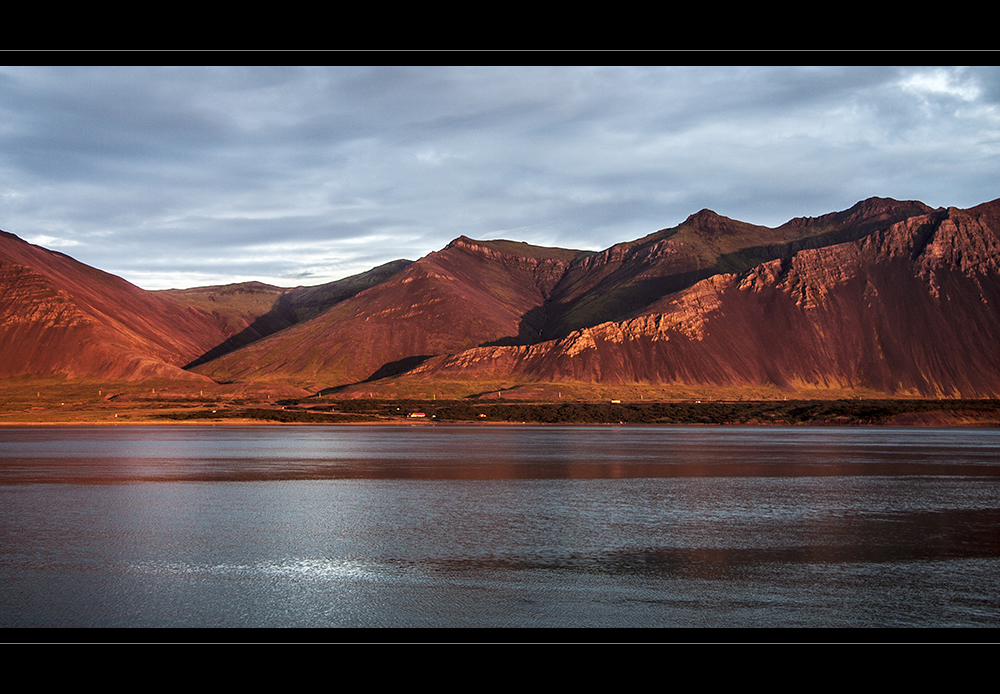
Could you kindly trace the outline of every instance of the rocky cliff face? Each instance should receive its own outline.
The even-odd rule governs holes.
[[[867,235],[853,241],[820,248],[805,248],[739,273],[717,274],[657,302],[657,312],[578,330],[562,339],[522,348],[484,348],[430,361],[412,372],[412,376],[483,378],[521,381],[646,382],[729,386],[773,384],[783,387],[869,388],[895,394],[977,397],[1000,395],[1000,274],[997,269],[1000,258],[1000,200],[965,211],[952,208],[909,217],[885,228],[872,224]]]
[[[636,241],[616,245],[600,253],[576,260],[552,292],[548,311],[551,318],[543,334],[546,339],[565,337],[575,330],[610,321],[619,321],[664,310],[659,301],[716,274],[741,272],[770,260],[789,257],[800,250],[830,245],[856,239],[912,216],[929,212],[930,208],[919,202],[872,198],[857,204],[848,210],[815,218],[798,218],[774,229],[733,220],[706,209],[692,215],[677,227],[662,230]]]

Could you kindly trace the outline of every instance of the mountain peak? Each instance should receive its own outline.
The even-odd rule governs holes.
[[[682,231],[685,227],[694,232],[700,237],[739,237],[758,233],[767,228],[745,222],[741,222],[719,214],[711,209],[706,208],[689,216],[686,221],[674,229]]]
[[[860,201],[841,214],[847,215],[868,216],[892,214],[900,212],[913,213],[928,213],[934,209],[922,202],[913,200],[901,201],[892,198],[876,197],[871,197]]]
[[[500,255],[535,260],[554,260],[568,263],[582,254],[588,254],[592,252],[552,247],[535,246],[524,242],[499,239],[491,240],[473,240],[463,234],[448,244],[446,249],[460,248],[491,255]]]
[[[726,218],[712,210],[708,208],[704,208],[699,211],[689,216],[685,221],[685,223],[690,223],[720,220],[725,220]]]

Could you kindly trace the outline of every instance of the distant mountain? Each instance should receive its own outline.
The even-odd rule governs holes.
[[[312,287],[282,288],[257,282],[249,282],[181,290],[161,290],[161,294],[181,306],[195,308],[208,312],[228,337],[225,341],[215,346],[184,367],[190,368],[217,358],[269,335],[316,316],[336,304],[386,280],[406,268],[413,261],[397,260],[352,277]]]
[[[774,378],[762,371],[775,352],[749,353],[735,335],[708,354],[690,349],[682,355],[655,352],[644,340],[624,342],[615,331],[635,330],[667,315],[701,315],[698,302],[713,278],[731,278],[775,262],[787,264],[802,254],[868,238],[903,221],[935,212],[921,202],[871,198],[844,211],[813,218],[796,218],[774,229],[736,221],[703,209],[678,226],[598,252],[542,248],[506,241],[474,241],[462,236],[371,291],[363,292],[322,315],[194,369],[218,380],[276,380],[304,386],[333,386],[375,380],[408,372],[414,377],[446,378],[451,380],[508,378],[524,382],[560,381],[719,384],[773,383],[789,387],[799,377],[773,366]],[[601,330],[610,331],[598,361],[583,348]],[[858,378],[826,376],[827,382],[861,384]],[[771,334],[765,311],[753,319]],[[742,363],[749,358],[758,366],[751,370]],[[681,343],[675,337],[671,351]]]
[[[253,283],[151,293],[8,234],[0,239],[0,377],[27,374],[139,378],[153,374],[224,381],[265,381],[320,388],[383,380],[627,383],[865,389],[904,395],[983,397],[1000,395],[1000,199],[968,210],[931,208],[921,202],[870,198],[845,211],[794,219],[776,228],[746,224],[703,209],[675,227],[598,252],[539,247],[512,241],[476,241],[463,236],[417,261],[397,261],[333,284],[288,289]]]

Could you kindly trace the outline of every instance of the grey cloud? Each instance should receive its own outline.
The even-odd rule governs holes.
[[[356,67],[8,68],[0,71],[0,228],[22,235],[65,239],[72,254],[103,269],[162,286],[174,268],[179,278],[214,276],[213,283],[255,270],[273,277],[331,280],[399,257],[420,258],[461,234],[494,238],[510,229],[534,244],[602,248],[678,223],[702,207],[754,223],[777,225],[794,216],[842,210],[870,194],[921,199],[930,204],[973,205],[998,196],[1000,70],[993,67],[941,68],[948,90],[928,81],[906,84],[939,68],[907,67]],[[258,250],[283,246],[279,257]]]

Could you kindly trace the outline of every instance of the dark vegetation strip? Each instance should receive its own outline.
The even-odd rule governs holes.
[[[378,421],[382,418],[369,415],[361,414],[328,413],[311,411],[258,408],[234,408],[230,409],[220,409],[216,411],[203,410],[186,412],[159,413],[150,416],[155,418],[179,421],[232,419],[237,420],[249,420],[269,421],[285,423],[321,423],[328,424],[366,422]]]
[[[440,407],[434,413],[437,419],[479,419],[478,414],[487,414],[486,418],[504,421],[607,423],[708,424],[743,423],[778,423],[799,424],[831,421],[856,424],[881,424],[898,414],[945,411],[965,415],[972,409],[981,415],[1000,410],[1000,403],[991,400],[985,404],[974,402],[959,405],[954,400],[944,404],[940,401],[846,401],[801,401],[719,403],[575,403],[539,405],[515,404],[472,407],[462,404]]]
[[[249,417],[251,412],[260,412],[259,418],[277,421],[370,421],[407,418],[410,413],[421,412],[425,414],[424,420],[461,422],[603,423],[656,424],[740,424],[763,423],[786,424],[823,424],[883,425],[896,415],[912,413],[949,413],[960,417],[994,419],[1000,414],[1000,400],[866,400],[796,401],[632,403],[584,402],[562,403],[505,403],[475,404],[463,401],[419,400],[364,400],[358,399],[311,406],[305,401],[287,401],[288,410],[234,410],[233,417]]]

